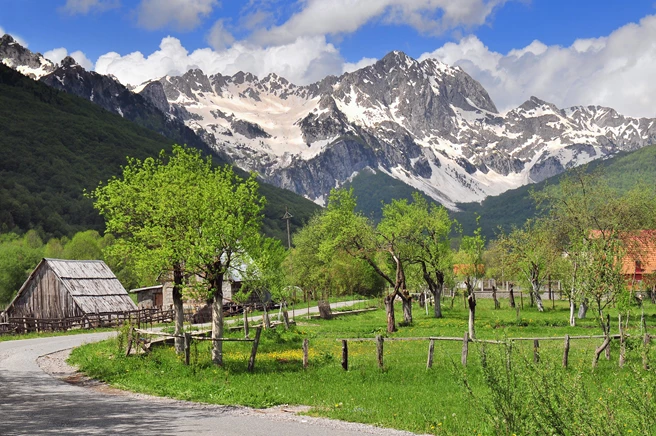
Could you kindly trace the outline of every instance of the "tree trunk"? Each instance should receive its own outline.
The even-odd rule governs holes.
[[[496,285],[493,285],[492,288],[492,295],[494,303],[495,309],[496,310],[500,308],[500,304],[497,298],[497,290]]]
[[[443,290],[443,285],[435,288],[433,292],[434,304],[434,314],[435,318],[441,318],[443,317],[441,307],[441,297]]]
[[[402,304],[404,320],[404,324],[408,325],[412,324],[412,299],[408,292],[405,290],[401,298],[402,298]]]
[[[585,319],[586,317],[587,312],[588,308],[588,299],[584,298],[582,302],[581,302],[579,306],[578,317],[580,319]]]
[[[182,295],[181,291],[183,283],[183,270],[181,264],[175,264],[173,273],[174,283],[172,295],[173,299],[175,322],[175,328],[174,333],[175,337],[174,341],[175,353],[180,354],[184,353],[184,339],[183,335],[184,327],[184,311]]]
[[[469,334],[469,338],[475,339],[475,315],[476,299],[472,289],[467,298],[469,310],[468,330]]]
[[[271,328],[271,324],[268,311],[265,303],[263,306],[263,313],[262,317],[263,323],[265,329],[269,329]]]
[[[575,315],[576,309],[576,305],[573,299],[571,297],[569,301],[570,311],[569,323],[572,327],[576,326],[576,319]]]
[[[222,276],[214,282],[220,285],[214,288],[212,306],[212,339],[219,339],[223,338],[223,295],[222,284],[223,278]],[[212,340],[212,362],[217,365],[222,366],[223,364],[222,341]]]
[[[285,330],[289,330],[290,326],[288,310],[287,309],[287,305],[286,301],[283,301],[283,320],[285,328]]]
[[[510,306],[511,308],[515,308],[516,307],[514,295],[514,285],[512,284],[510,284],[509,294]]]
[[[533,283],[532,286],[533,290],[533,294],[535,298],[539,312],[543,312],[544,308],[542,300],[540,293],[540,288],[539,284]]]
[[[387,318],[387,332],[390,333],[397,331],[395,323],[394,304],[394,300],[396,296],[396,293],[394,293],[386,296],[384,300],[386,310]]]

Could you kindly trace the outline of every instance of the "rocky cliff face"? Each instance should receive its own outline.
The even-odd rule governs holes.
[[[37,80],[44,75],[52,72],[55,68],[55,64],[45,58],[39,53],[34,53],[23,47],[9,35],[5,34],[0,39],[0,60],[6,65],[33,79]]]
[[[168,76],[128,89],[112,78],[85,71],[69,59],[41,79],[52,86],[75,93],[129,118],[139,118],[134,108],[148,107],[151,113],[165,114],[170,123],[190,129],[216,152],[245,169],[257,171],[263,179],[322,203],[330,190],[367,168],[383,172],[421,190],[451,208],[457,202],[476,201],[521,185],[542,180],[572,167],[624,150],[632,150],[656,141],[656,120],[625,117],[608,108],[594,106],[560,109],[535,97],[505,114],[500,114],[485,89],[458,67],[451,67],[433,59],[417,61],[400,52],[392,52],[373,65],[339,77],[331,76],[309,86],[297,86],[272,73],[261,79],[249,73],[205,75],[201,70],[193,69],[180,76]],[[17,57],[3,58],[15,66],[30,57],[26,52]],[[0,58],[10,52],[6,42],[0,45]]]

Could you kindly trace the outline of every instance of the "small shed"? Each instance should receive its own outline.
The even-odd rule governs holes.
[[[114,274],[104,262],[99,260],[62,260],[45,258],[41,261],[22,286],[15,297],[2,314],[4,319],[15,318],[60,319],[84,316],[86,314],[127,312],[137,310],[137,307]]]
[[[130,290],[129,293],[134,293],[137,297],[137,304],[139,309],[150,308],[156,308],[160,309],[164,308],[168,308],[172,306],[172,287],[167,287],[166,292],[164,292],[164,285],[159,285],[139,288]]]

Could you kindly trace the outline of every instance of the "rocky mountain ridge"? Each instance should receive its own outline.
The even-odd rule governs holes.
[[[112,78],[83,70],[80,66],[64,65],[40,78],[47,83],[97,102],[110,110],[125,112],[130,109],[130,96],[141,98],[173,122],[183,123],[215,151],[245,169],[256,171],[267,181],[322,203],[331,189],[342,184],[364,169],[384,172],[422,191],[448,207],[454,207],[457,202],[476,201],[528,183],[544,180],[569,168],[625,150],[633,150],[656,141],[656,119],[623,117],[611,108],[591,106],[562,109],[534,97],[507,113],[500,114],[485,89],[460,68],[449,66],[434,59],[417,61],[400,52],[392,52],[371,66],[338,77],[329,76],[311,85],[297,86],[274,74],[261,78],[242,72],[229,76],[218,74],[208,76],[195,68],[180,76],[168,76],[128,89]],[[103,82],[104,98],[90,89]],[[7,63],[7,50],[0,43],[0,59]],[[17,66],[20,61],[12,57],[9,62]]]

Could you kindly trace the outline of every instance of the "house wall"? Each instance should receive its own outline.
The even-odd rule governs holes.
[[[44,262],[33,275],[20,296],[7,311],[7,317],[32,317],[42,319],[46,319],[74,317],[83,315],[68,292],[63,287],[60,281],[51,269]]]
[[[163,292],[163,301],[162,305],[163,309],[168,309],[173,308],[173,282],[168,280],[163,283],[162,294]]]
[[[146,291],[142,291],[137,293],[137,304],[139,309],[146,308],[153,308],[155,304],[153,292],[151,289]]]

